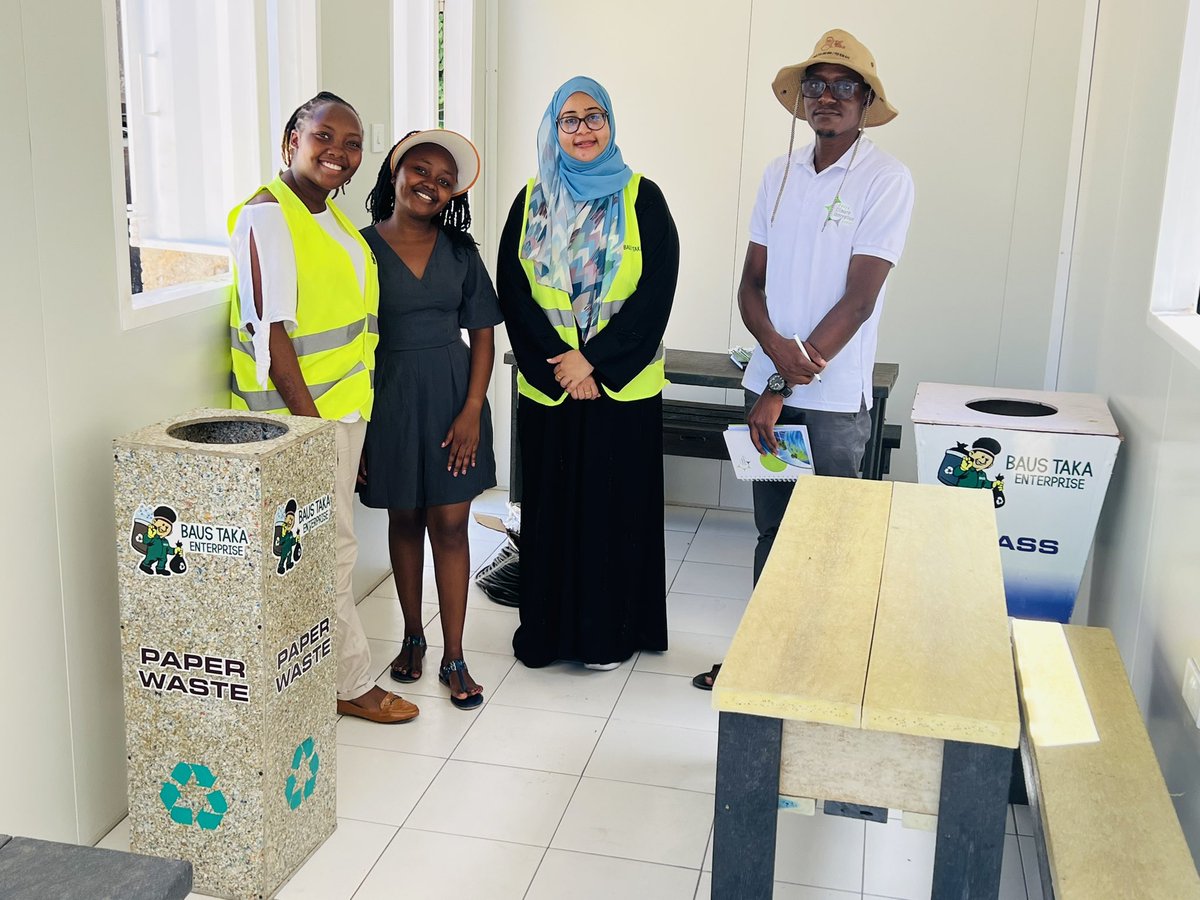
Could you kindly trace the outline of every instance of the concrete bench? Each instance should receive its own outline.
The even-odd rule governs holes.
[[[1096,900],[1100,898],[1138,898],[1142,900],[1180,900],[1200,897],[1200,881],[1112,635],[1108,629],[1015,621],[1013,635],[1023,722],[1021,750],[1046,900]],[[1079,738],[1094,723],[1094,741],[1063,743]],[[1048,664],[1046,657],[1057,654],[1065,661],[1059,665]]]
[[[97,848],[0,835],[0,898],[7,900],[184,900],[192,889],[192,864],[187,862]]]

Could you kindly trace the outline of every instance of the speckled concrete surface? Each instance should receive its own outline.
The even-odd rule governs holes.
[[[333,426],[320,420],[202,409],[114,440],[115,507],[132,851],[192,861],[197,892],[234,898],[262,898],[270,895],[332,831],[336,824],[334,526],[332,503],[335,451]]]

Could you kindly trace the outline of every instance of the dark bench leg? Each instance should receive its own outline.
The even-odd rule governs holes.
[[[1007,801],[1012,770],[1012,749],[946,740],[944,747],[932,894],[933,900],[989,900],[998,896],[1004,847]]]
[[[782,720],[736,713],[721,712],[719,718],[712,891],[712,900],[770,900],[773,890],[782,727]]]

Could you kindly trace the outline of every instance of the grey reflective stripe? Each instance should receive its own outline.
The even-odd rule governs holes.
[[[664,346],[662,342],[659,343],[656,353],[654,357],[651,361],[652,364],[659,362],[663,360],[665,355]]]
[[[255,360],[255,351],[252,341],[242,341],[240,338],[240,329],[231,327],[230,330],[230,336],[232,348],[240,350],[248,355]]]
[[[350,343],[362,333],[367,323],[363,320],[359,320],[348,325],[322,332],[292,338],[292,342],[298,357],[319,353],[340,348]]]
[[[598,322],[605,322],[618,313],[626,302],[623,298],[619,300],[607,301],[602,302],[598,317]]]
[[[369,333],[375,334],[379,334],[379,329],[378,316],[371,314],[367,314],[367,329]]]
[[[235,376],[231,375],[230,389],[232,393],[240,397],[247,405],[250,410],[257,411],[267,411],[277,409],[286,409],[287,405],[279,391],[246,391],[239,388]],[[356,365],[340,379],[322,384],[307,386],[314,402],[340,383],[365,370],[364,364],[360,362]],[[370,374],[373,383],[373,370]]]
[[[551,309],[542,309],[551,325],[555,327],[568,328],[576,328],[576,320],[573,311],[569,310]]]

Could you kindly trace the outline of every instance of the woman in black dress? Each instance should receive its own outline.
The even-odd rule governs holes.
[[[640,649],[666,650],[661,391],[665,383],[662,341],[673,299],[678,269],[678,236],[660,188],[626,166],[617,147],[610,100],[604,88],[590,78],[575,77],[557,90],[538,129],[538,176],[517,194],[502,235],[497,272],[500,303],[518,366],[518,420],[523,482],[521,538],[520,625],[512,641],[516,657],[529,667],[543,666],[560,659],[582,662],[590,668],[611,669]]]
[[[421,616],[424,534],[428,532],[433,553],[443,639],[439,678],[449,689],[452,703],[467,710],[483,703],[483,688],[472,679],[465,664],[462,643],[470,568],[468,525],[470,500],[496,484],[490,413],[486,398],[494,357],[493,327],[501,321],[494,289],[469,232],[470,216],[465,193],[479,176],[479,155],[470,141],[456,133],[439,129],[411,133],[396,145],[382,167],[367,205],[374,224],[362,231],[379,266],[380,303],[375,412],[367,433],[365,453],[366,481],[361,497],[366,506],[389,509],[389,552],[406,630],[401,650],[390,666],[392,679],[408,683],[422,677],[426,643]],[[468,330],[470,349],[462,342],[461,329]]]

